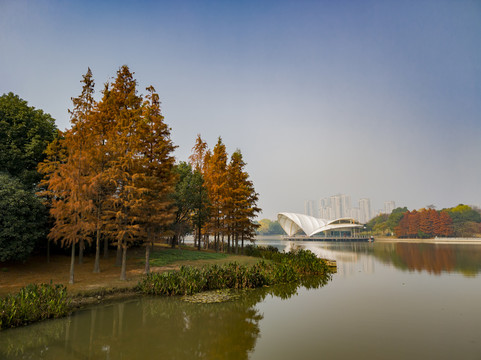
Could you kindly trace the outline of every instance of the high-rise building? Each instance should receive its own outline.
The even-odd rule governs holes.
[[[334,219],[332,213],[331,203],[329,198],[324,198],[319,201],[319,210],[320,218],[329,220]]]
[[[351,196],[343,194],[338,194],[328,197],[329,198],[324,198],[319,201],[319,209],[320,217],[324,219],[331,220],[338,219],[336,218],[350,217],[351,203]]]
[[[358,221],[360,220],[360,209],[358,208],[351,208],[350,210],[350,214],[349,218],[350,217]]]
[[[344,217],[350,217],[351,203],[351,197],[348,195],[343,195],[345,194],[341,195],[341,216]]]
[[[323,219],[330,220],[341,218],[352,218],[362,223],[366,223],[374,217],[374,210],[372,209],[371,200],[368,198],[363,198],[359,200],[359,207],[352,207],[352,204],[350,195],[342,194],[337,194],[319,200],[319,217]],[[387,201],[383,207],[391,212],[395,207],[394,201]]]
[[[371,202],[369,198],[363,198],[359,200],[359,208],[360,212],[359,221],[362,223],[367,223],[372,217]]]
[[[305,214],[310,216],[317,217],[317,215],[315,212],[316,207],[315,205],[315,201],[313,200],[306,200],[304,206]]]
[[[342,216],[342,205],[341,196],[339,193],[338,195],[334,195],[330,197],[330,202],[334,217],[334,219],[343,217]]]
[[[330,204],[334,214],[334,218],[350,217],[351,201],[351,197],[348,195],[342,194],[338,194],[330,197]]]
[[[333,211],[331,207],[325,207],[320,209],[320,218],[328,220],[333,220],[335,219]]]
[[[384,213],[387,214],[391,214],[392,212],[395,208],[395,202],[393,201],[386,201],[384,204]]]

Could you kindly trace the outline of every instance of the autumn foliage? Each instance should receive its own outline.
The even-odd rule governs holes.
[[[202,229],[196,229],[199,240],[203,234],[205,247],[211,247],[217,250],[238,251],[239,246],[244,247],[244,241],[253,239],[258,225],[253,221],[260,210],[257,206],[258,196],[245,168],[246,164],[240,150],[236,150],[229,159],[225,146],[220,136],[212,152],[199,135],[193,148],[193,153],[190,157],[191,166],[201,172],[205,183],[205,190],[208,195],[209,202],[208,209],[208,219]]]
[[[72,248],[71,281],[73,283],[73,260],[75,256],[75,244],[82,251],[82,243],[96,241],[95,273],[99,271],[100,240],[109,241],[117,247],[122,260],[121,278],[125,280],[126,249],[135,241],[146,242],[151,241],[155,232],[160,233],[169,225],[173,213],[172,202],[169,196],[173,189],[176,177],[173,171],[174,159],[172,155],[174,147],[170,138],[170,130],[161,116],[158,96],[152,86],[148,88],[148,95],[144,98],[137,94],[137,83],[127,66],[121,66],[112,84],[105,84],[101,101],[97,103],[93,98],[94,84],[90,68],[82,80],[83,88],[80,97],[72,99],[74,107],[70,112],[72,128],[66,131],[62,140],[58,140],[49,147],[46,161],[39,165],[39,169],[45,176],[39,195],[50,200],[50,213],[56,221],[49,234],[50,238]]]
[[[397,237],[421,238],[444,237],[453,236],[452,220],[447,211],[437,211],[433,209],[422,209],[418,211],[414,210],[405,212],[398,225],[395,229],[395,233]]]
[[[149,245],[162,238],[170,241],[172,245],[179,241],[182,229],[195,229],[197,242],[200,250],[201,237],[205,238],[205,246],[209,247],[209,236],[213,236],[215,250],[238,249],[238,244],[254,237],[256,225],[253,220],[259,210],[256,205],[258,196],[246,171],[241,152],[236,150],[229,161],[225,146],[220,138],[212,152],[199,136],[190,159],[191,165],[184,163],[176,165],[173,153],[175,147],[170,137],[170,130],[161,113],[159,97],[152,85],[146,89],[147,95],[139,95],[133,74],[125,64],[118,71],[112,82],[105,84],[100,101],[94,99],[94,82],[90,69],[83,77],[81,95],[72,99],[73,107],[70,111],[72,127],[57,136],[47,149],[45,159],[38,167],[43,178],[37,193],[49,208],[54,222],[48,238],[66,247],[71,247],[70,283],[74,282],[74,262],[77,243],[79,250],[79,262],[82,258],[84,244],[95,244],[96,251],[94,272],[100,272],[100,245],[103,240],[105,257],[109,244],[117,247],[117,258],[121,271],[121,279],[125,279],[127,249],[134,244],[146,244],[146,272],[149,272]]]

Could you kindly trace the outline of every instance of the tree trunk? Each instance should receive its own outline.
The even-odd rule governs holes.
[[[123,248],[122,255],[122,264],[120,280],[126,280],[126,261],[127,247],[125,244],[121,247]]]
[[[74,273],[75,255],[75,243],[72,243],[71,256],[70,273],[70,277],[69,282],[70,284],[74,284]]]
[[[83,264],[83,257],[84,243],[84,239],[81,239],[79,243],[79,264]]]
[[[146,246],[145,261],[145,274],[149,274],[150,272],[150,262],[149,264],[150,258],[150,246],[147,242]]]
[[[201,248],[201,226],[199,221],[198,228],[198,249],[200,252]]]
[[[50,263],[50,242],[48,238],[47,241],[47,263]]]
[[[121,266],[122,262],[122,242],[119,242],[117,246],[116,262],[116,266]]]
[[[93,273],[100,273],[100,266],[99,262],[100,256],[100,232],[98,228],[97,227],[96,242],[96,251],[94,267]]]
[[[108,251],[108,239],[109,238],[105,237],[104,238],[103,244],[104,242],[103,257],[104,259],[108,259],[109,256]]]

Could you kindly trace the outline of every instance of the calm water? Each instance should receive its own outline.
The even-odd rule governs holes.
[[[263,359],[481,359],[481,245],[442,245],[407,243],[291,243],[272,240],[268,242],[287,249],[298,246],[310,249],[320,256],[338,261],[338,273],[324,286],[308,283],[303,287],[287,286],[254,290],[243,293],[238,301],[220,304],[192,304],[170,298],[144,298],[95,307],[78,312],[68,318],[40,323],[28,327],[0,332],[0,359],[15,359]]]

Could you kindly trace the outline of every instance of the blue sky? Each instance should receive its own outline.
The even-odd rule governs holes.
[[[71,107],[70,98],[79,94],[82,74],[90,67],[96,80],[98,97],[102,87],[123,63],[129,65],[139,82],[139,91],[152,84],[159,92],[166,121],[172,128],[172,138],[179,147],[176,153],[178,160],[186,160],[198,132],[213,146],[221,135],[229,152],[241,149],[260,198],[259,204],[264,210],[262,217],[274,218],[279,211],[303,211],[304,200],[317,199],[339,193],[349,193],[355,202],[360,197],[371,197],[375,209],[382,208],[384,201],[395,200],[397,205],[419,208],[431,204],[441,208],[463,203],[481,206],[481,2],[472,0],[446,1],[247,1],[28,1],[0,0],[0,93],[14,92],[34,106],[52,114],[61,130],[70,126],[67,109]]]

